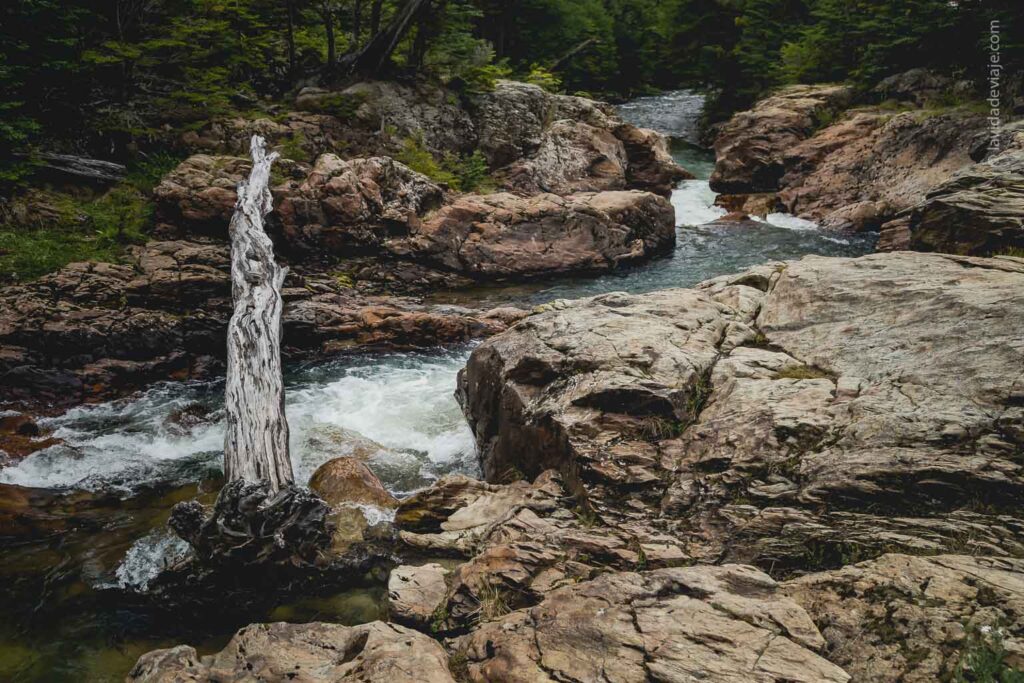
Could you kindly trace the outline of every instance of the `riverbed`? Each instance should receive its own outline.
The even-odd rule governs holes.
[[[211,499],[218,484],[222,438],[222,382],[162,384],[129,399],[77,408],[43,422],[64,442],[0,471],[0,482],[56,491],[40,494],[39,534],[51,533],[46,540],[3,548],[0,558],[0,599],[7,618],[0,626],[0,680],[49,681],[120,681],[141,652],[187,640],[204,651],[220,647],[239,623],[153,615],[131,597],[182,547],[162,529],[173,502],[201,495]],[[449,472],[477,472],[472,435],[453,396],[456,376],[473,347],[466,345],[414,353],[380,354],[288,368],[287,409],[295,474],[303,483],[325,461],[360,450],[387,487],[402,496]],[[723,215],[707,182],[715,160],[694,144],[702,97],[692,91],[678,91],[628,102],[620,108],[625,119],[672,136],[674,157],[698,177],[682,182],[671,197],[677,216],[677,246],[674,253],[653,263],[590,279],[564,279],[433,295],[434,303],[529,306],[555,299],[584,297],[612,291],[640,292],[686,286],[759,263],[811,254],[855,256],[874,250],[872,237],[829,234],[793,216],[773,215],[755,225],[707,224]],[[383,588],[372,586],[273,607],[257,617],[269,620],[330,620],[349,625],[387,616]],[[192,425],[181,416],[203,415]]]

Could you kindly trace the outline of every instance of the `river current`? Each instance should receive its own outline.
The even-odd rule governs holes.
[[[218,476],[224,430],[217,417],[222,407],[222,382],[160,385],[128,399],[77,408],[43,422],[64,442],[0,470],[0,482],[22,486],[92,492],[123,503],[110,503],[94,526],[77,530],[59,543],[12,549],[0,559],[0,582],[22,581],[26,571],[62,571],[76,576],[54,593],[27,581],[21,589],[16,584],[3,591],[4,601],[18,601],[19,591],[41,591],[40,596],[26,596],[56,605],[73,597],[59,621],[41,617],[39,623],[0,625],[0,680],[121,680],[135,658],[145,650],[180,640],[177,633],[157,634],[134,612],[93,615],[96,592],[140,589],[166,560],[183,550],[162,528],[168,508],[178,499],[196,494],[195,486]],[[369,464],[394,493],[404,495],[447,473],[477,471],[472,435],[453,396],[456,375],[473,347],[466,345],[423,352],[351,357],[287,370],[287,409],[295,474],[302,483],[325,461],[370,446]],[[683,287],[765,261],[796,258],[806,254],[856,256],[873,250],[872,237],[829,234],[796,217],[776,213],[754,226],[706,225],[723,215],[707,182],[715,159],[694,143],[703,99],[699,94],[683,90],[635,100],[620,107],[624,119],[672,136],[673,156],[698,178],[682,182],[671,197],[677,216],[678,244],[673,254],[649,264],[590,279],[569,279],[444,294],[434,297],[435,302],[530,305],[559,298],[576,298],[614,291],[642,292],[669,287]],[[382,595],[366,589],[277,608],[267,619],[325,618],[344,623],[358,623],[381,616]],[[188,430],[173,419],[175,414],[199,410],[215,418]],[[210,647],[219,647],[229,631],[211,636]]]

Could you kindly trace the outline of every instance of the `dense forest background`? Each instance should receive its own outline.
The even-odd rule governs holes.
[[[979,98],[984,93],[991,21],[1000,21],[1001,58],[1009,73],[1020,68],[1024,51],[1024,8],[1019,0],[430,0],[393,56],[393,77],[428,77],[465,91],[486,88],[496,77],[515,76],[561,91],[618,99],[661,88],[704,87],[716,94],[711,114],[719,117],[743,106],[768,89],[789,82],[850,81],[865,87],[888,75],[922,65],[975,83]],[[249,110],[304,85],[328,82],[339,75],[340,57],[362,46],[403,8],[399,0],[17,0],[0,8],[0,172],[7,183],[20,179],[38,146],[123,158],[170,128],[190,126],[228,112]]]

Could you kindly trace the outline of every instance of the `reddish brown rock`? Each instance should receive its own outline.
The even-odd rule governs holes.
[[[346,503],[356,503],[388,508],[398,507],[398,500],[389,493],[380,481],[366,465],[356,458],[342,457],[330,460],[319,467],[312,476],[309,482],[309,487],[334,508]]]
[[[391,240],[387,246],[395,255],[433,264],[480,279],[599,272],[638,262],[669,251],[675,243],[674,212],[667,200],[652,194],[633,191],[576,194],[567,197],[545,194],[524,198],[504,193],[482,196],[469,195],[458,198],[416,227],[408,238]]]
[[[844,86],[813,86],[799,85],[785,88],[770,96],[757,102],[751,110],[738,113],[719,129],[714,145],[717,160],[715,169],[710,179],[711,188],[721,193],[775,192],[784,172],[783,159],[794,145],[810,137],[823,121],[828,119],[848,104],[851,96],[851,90]]]

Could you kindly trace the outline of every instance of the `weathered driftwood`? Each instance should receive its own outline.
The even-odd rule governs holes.
[[[275,262],[272,243],[263,228],[263,219],[272,209],[272,198],[268,188],[272,163],[279,156],[275,153],[267,154],[263,137],[253,136],[251,144],[253,167],[248,180],[239,183],[235,211],[229,226],[231,245],[231,275],[234,310],[228,327],[226,397],[225,473],[227,480],[267,481],[272,492],[294,481],[288,446],[289,434],[284,405],[284,391],[280,353],[282,304],[281,291],[287,270]]]
[[[38,172],[68,179],[68,177],[77,181],[87,181],[99,184],[108,184],[120,181],[126,173],[126,167],[118,163],[81,156],[43,152],[35,155],[34,159],[38,166]]]

